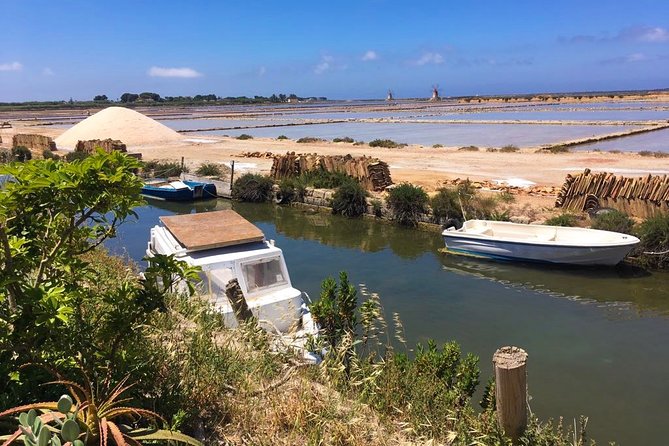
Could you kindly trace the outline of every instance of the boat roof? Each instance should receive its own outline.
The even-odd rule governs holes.
[[[230,210],[222,210],[210,212],[159,217],[161,221],[178,242],[189,251],[199,251],[264,241],[264,235],[260,229],[234,211]]]

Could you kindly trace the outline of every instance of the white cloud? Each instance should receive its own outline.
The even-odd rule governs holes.
[[[258,76],[261,77],[265,75],[267,71],[266,67],[265,66],[261,66],[258,71]]]
[[[0,71],[18,71],[22,70],[23,66],[21,63],[15,61],[15,62],[0,64]]]
[[[441,64],[445,61],[441,54],[433,52],[426,52],[418,59],[413,63],[420,66],[428,64]]]
[[[318,75],[322,74],[328,71],[333,68],[334,57],[326,55],[321,57],[322,58],[321,62],[314,67],[314,73]]]
[[[658,56],[649,56],[643,53],[633,53],[628,55],[611,58],[601,61],[601,63],[606,64],[626,64],[643,62],[657,60],[662,58]]]
[[[155,66],[149,69],[147,74],[152,77],[163,77],[186,78],[192,78],[201,77],[202,74],[191,68],[186,67],[176,68],[155,67]]]
[[[371,50],[369,50],[365,52],[365,53],[361,58],[362,61],[371,61],[376,60],[380,57],[378,55],[375,51]]]
[[[50,68],[49,67],[45,67],[42,71],[42,75],[45,76],[52,76],[55,74],[54,71]]]
[[[660,27],[646,27],[638,30],[636,37],[637,40],[647,42],[654,42],[652,43],[669,41],[669,32],[667,29]]]

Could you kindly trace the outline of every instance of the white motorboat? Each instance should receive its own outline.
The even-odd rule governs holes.
[[[233,328],[238,325],[237,317],[225,292],[226,286],[232,279],[237,279],[247,305],[259,323],[266,331],[279,334],[286,346],[303,349],[309,336],[317,336],[318,329],[306,304],[308,296],[292,286],[282,251],[270,240],[266,240],[261,230],[232,210],[161,217],[162,226],[155,226],[151,230],[147,251],[149,257],[159,254],[172,255],[190,265],[201,267],[200,276],[202,280],[200,294],[210,297],[215,308],[223,314],[226,326]],[[315,360],[314,355],[304,351],[306,359]]]
[[[483,220],[468,220],[461,229],[448,228],[442,232],[448,252],[501,260],[583,265],[614,265],[623,260],[640,240],[632,235],[593,229],[525,224]]]

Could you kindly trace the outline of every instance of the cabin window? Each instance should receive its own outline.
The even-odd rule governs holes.
[[[263,259],[242,264],[242,269],[249,292],[254,292],[264,288],[272,287],[279,284],[286,283],[286,279],[281,266],[281,261],[279,257]]]
[[[200,292],[205,295],[210,294],[216,296],[221,294],[225,294],[225,288],[227,284],[234,276],[232,269],[228,268],[219,268],[217,269],[201,271],[198,274],[201,280],[200,285]]]

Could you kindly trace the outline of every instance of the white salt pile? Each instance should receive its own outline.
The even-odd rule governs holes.
[[[66,148],[73,149],[79,140],[105,139],[109,138],[121,141],[130,147],[163,142],[179,141],[183,138],[180,134],[155,120],[133,110],[121,107],[109,107],[85,119],[66,131],[55,140],[58,148]]]

